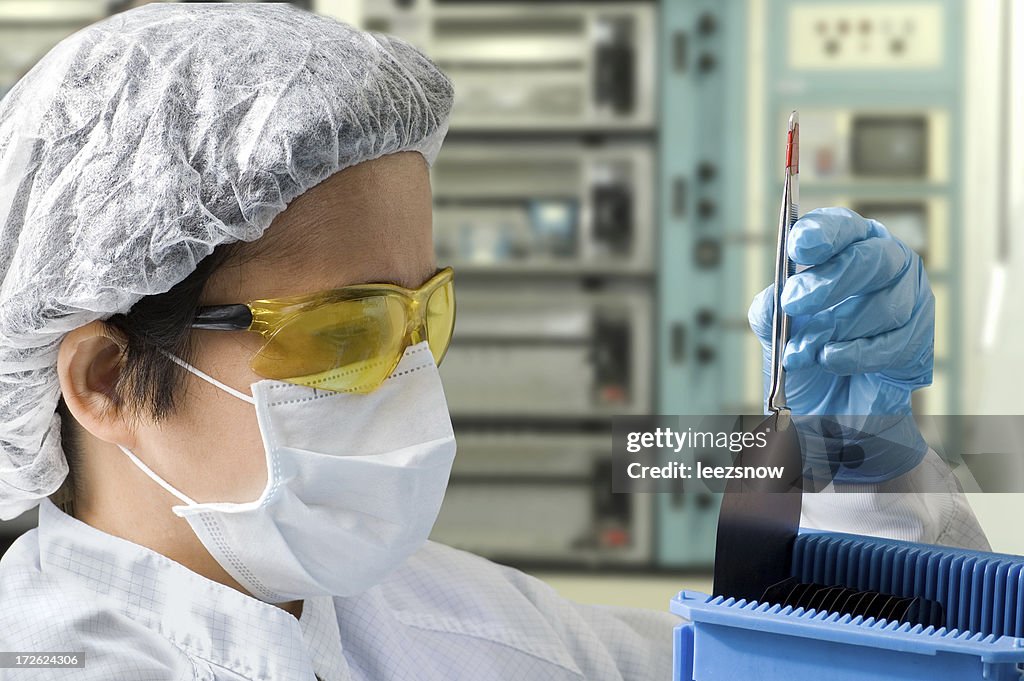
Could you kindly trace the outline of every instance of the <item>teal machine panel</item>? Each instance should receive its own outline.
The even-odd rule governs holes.
[[[743,243],[742,204],[737,198],[736,177],[742,177],[744,138],[745,3],[665,0],[661,6],[661,100],[659,298],[658,409],[661,414],[713,414],[739,410],[734,387],[742,383],[741,347],[730,347],[742,340],[723,331],[741,322],[732,311],[741,294],[741,254],[736,246]],[[682,489],[657,495],[657,561],[664,567],[704,568],[712,565],[719,498],[705,493],[687,493]]]
[[[961,171],[964,3],[958,0],[863,0],[825,3],[808,0],[664,0],[661,6],[660,196],[658,410],[662,414],[752,413],[761,411],[760,357],[745,318],[751,296],[770,282],[781,175],[781,131],[792,108],[801,112],[801,212],[825,205],[844,205],[876,218],[923,255],[936,294],[937,312],[935,384],[915,396],[915,410],[924,413],[960,413],[961,375],[959,337],[963,304],[954,254],[960,249]],[[680,493],[657,495],[657,559],[664,567],[700,567],[712,564],[718,500]],[[956,447],[958,433],[943,433],[943,444]]]
[[[959,331],[962,327],[961,273],[954,255],[961,250],[959,222],[962,197],[961,155],[965,4],[962,0],[916,0],[893,3],[883,0],[831,3],[790,0],[768,0],[767,5],[764,124],[768,138],[764,174],[766,196],[778,193],[780,145],[772,148],[772,132],[780,130],[791,109],[801,110],[801,212],[828,205],[845,205],[880,221],[922,255],[936,296],[936,366],[933,386],[914,395],[917,413],[960,414],[961,374]],[[763,261],[769,267],[772,253],[766,252]]]

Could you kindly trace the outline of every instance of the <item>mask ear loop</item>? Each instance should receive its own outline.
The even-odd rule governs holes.
[[[188,506],[196,506],[198,503],[172,486],[158,475],[130,450],[122,445],[118,444],[119,449],[145,474],[165,490]],[[225,384],[179,358],[166,350],[160,349],[162,353],[178,365],[228,393],[254,406],[256,403],[254,398]]]
[[[168,481],[161,477],[151,468],[147,466],[130,450],[122,444],[118,444],[118,448],[130,459],[133,464],[149,478],[161,486],[171,495],[187,506],[199,506],[198,502],[177,491]],[[254,397],[221,382],[204,372],[190,365],[183,359],[161,348],[162,352],[174,363],[186,371],[195,374],[204,380],[209,382],[226,392],[246,401],[255,406],[257,401]]]
[[[197,502],[176,489],[164,480],[151,469],[143,462],[130,450],[122,445],[118,444],[118,446],[125,455],[144,473],[168,492],[189,506],[193,506],[198,505]]]
[[[165,350],[160,350],[172,361],[188,371],[198,376],[204,380],[218,387],[224,391],[250,404],[255,405],[256,403],[253,397],[225,384]]]

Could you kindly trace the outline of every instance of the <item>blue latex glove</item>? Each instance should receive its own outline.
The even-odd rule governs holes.
[[[791,261],[808,268],[790,277],[781,295],[783,310],[792,317],[790,340],[784,353],[786,400],[794,415],[809,466],[826,462],[837,482],[877,482],[897,477],[917,465],[928,449],[911,415],[910,398],[912,391],[931,384],[933,367],[934,298],[920,257],[878,223],[843,207],[812,210],[794,224],[787,247]],[[766,392],[770,366],[773,289],[771,285],[756,296],[748,312],[749,323],[763,345]],[[798,414],[831,417],[800,419]]]

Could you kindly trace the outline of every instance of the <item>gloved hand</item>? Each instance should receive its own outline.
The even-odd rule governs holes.
[[[799,266],[808,267],[789,278],[781,296],[783,310],[792,317],[790,339],[783,358],[787,404],[792,411],[805,456],[805,469],[826,462],[836,482],[879,482],[902,475],[918,464],[928,449],[911,415],[910,398],[912,391],[931,384],[933,364],[934,298],[920,257],[877,222],[841,207],[812,210],[795,223],[788,241],[788,256]],[[765,392],[769,378],[774,285],[756,295],[747,317],[764,350]]]

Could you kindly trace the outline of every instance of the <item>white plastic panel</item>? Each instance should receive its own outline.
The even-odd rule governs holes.
[[[942,42],[945,35],[942,8],[936,4],[908,3],[881,4],[873,3],[852,3],[807,2],[792,5],[789,11],[789,64],[793,69],[820,70],[936,69],[942,66]]]

